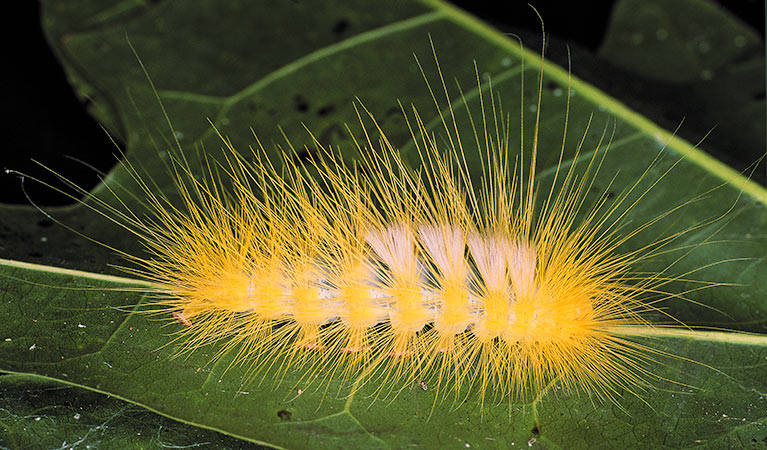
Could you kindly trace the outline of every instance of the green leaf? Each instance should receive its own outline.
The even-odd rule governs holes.
[[[474,397],[459,405],[450,398],[440,402],[435,386],[405,390],[394,400],[373,401],[369,385],[351,397],[335,382],[325,391],[304,388],[292,372],[282,382],[242,385],[243,369],[229,366],[231,356],[210,364],[215,345],[182,358],[171,358],[173,327],[143,315],[129,315],[117,308],[140,303],[140,294],[125,289],[136,281],[4,260],[0,266],[0,371],[46,377],[117,397],[179,421],[264,444],[293,448],[509,447],[540,444],[555,448],[689,447],[704,444],[714,448],[767,444],[766,398],[767,340],[766,259],[767,192],[594,88],[544,62],[539,179],[543,192],[551,182],[562,141],[568,85],[572,90],[566,157],[571,157],[583,133],[585,157],[607,132],[613,141],[591,195],[630,188],[659,153],[663,156],[639,187],[650,185],[683,155],[684,159],[646,195],[628,217],[635,223],[646,221],[692,199],[697,200],[626,244],[626,250],[638,248],[665,234],[727,215],[680,238],[673,245],[682,249],[647,262],[647,270],[661,270],[679,258],[675,273],[696,269],[695,279],[737,284],[690,292],[687,297],[703,305],[673,299],[664,305],[669,312],[690,325],[716,325],[741,332],[661,332],[642,337],[653,347],[681,358],[657,357],[655,389],[621,396],[619,406],[559,392],[555,384],[538,403],[481,406]],[[221,146],[206,117],[241,150],[253,144],[251,125],[265,144],[284,142],[278,123],[297,147],[312,142],[300,125],[305,123],[323,142],[349,149],[352,144],[342,124],[356,125],[352,104],[356,94],[376,116],[392,142],[413,156],[396,100],[416,105],[426,121],[437,127],[436,112],[411,55],[417,54],[432,85],[439,87],[428,39],[432,36],[444,75],[461,83],[475,118],[478,105],[473,59],[482,73],[490,73],[512,125],[519,124],[524,110],[528,150],[534,124],[539,56],[467,15],[439,2],[413,2],[396,9],[383,2],[370,2],[361,8],[342,1],[320,9],[298,2],[264,2],[275,26],[253,26],[253,2],[197,2],[95,2],[74,6],[60,2],[45,3],[44,25],[78,92],[93,99],[94,111],[113,135],[125,141],[128,159],[172,195],[162,153],[173,141],[157,101],[126,41],[126,34],[151,75],[183,147],[191,154],[196,145],[216,156]],[[130,252],[141,252],[140,242],[81,205],[54,211],[55,217],[89,237]],[[70,235],[51,230],[49,243],[64,248],[57,265],[101,271],[116,258],[101,247],[73,244]],[[94,194],[107,195],[106,186],[119,190],[131,207],[139,207],[128,195],[140,193],[123,167],[118,165]],[[460,130],[469,130],[463,106],[455,103]],[[17,208],[8,223],[22,224],[29,213]],[[672,290],[683,293],[698,285],[679,281]],[[735,257],[749,259],[712,265]]]
[[[692,0],[681,0],[672,2],[623,0],[616,3],[608,29],[598,53],[599,57],[608,61],[613,68],[606,76],[626,80],[614,87],[604,76],[602,82],[617,94],[633,99],[632,105],[657,117],[666,128],[674,128],[685,118],[681,132],[694,142],[707,135],[701,146],[711,153],[752,163],[765,154],[765,55],[764,38],[731,15],[715,2]],[[649,91],[656,93],[648,99],[642,94]],[[754,174],[763,181],[764,172]]]
[[[185,425],[150,412],[145,409],[106,395],[34,376],[6,375],[0,377],[0,421],[3,431],[0,442],[3,448],[108,448],[112,449],[209,447],[227,449],[240,449],[247,445],[240,440],[200,428]]]

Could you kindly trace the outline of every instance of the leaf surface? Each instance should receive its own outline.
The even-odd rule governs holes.
[[[612,144],[590,195],[628,190],[655,160],[639,187],[654,187],[629,214],[630,224],[643,223],[681,204],[687,206],[626,243],[624,250],[640,248],[659,236],[707,223],[673,243],[679,250],[646,262],[645,270],[661,270],[673,263],[676,274],[695,270],[693,279],[737,284],[696,291],[697,283],[676,282],[670,290],[685,293],[693,302],[672,299],[663,305],[668,312],[689,325],[714,325],[740,331],[660,333],[645,337],[654,348],[683,358],[663,358],[651,370],[657,377],[657,389],[621,396],[620,407],[562,393],[554,384],[539,403],[480,406],[476,399],[439,401],[436,387],[406,389],[394,400],[374,401],[368,386],[350,398],[345,387],[332,383],[326,391],[304,390],[293,373],[281,382],[242,385],[243,369],[229,366],[230,356],[210,364],[214,345],[182,358],[171,358],[173,325],[119,309],[141,302],[140,294],[124,289],[135,281],[4,260],[0,265],[0,371],[46,377],[111,395],[188,424],[214,430],[257,443],[288,448],[510,447],[532,445],[556,448],[690,447],[703,444],[714,448],[767,443],[766,407],[767,341],[763,334],[767,328],[766,191],[587,84],[568,77],[566,71],[544,62],[538,177],[543,193],[552,182],[562,142],[569,86],[571,92],[564,166],[568,165],[583,137],[581,161],[601,142]],[[450,89],[459,129],[471,144],[468,110],[477,118],[479,104],[473,60],[483,75],[490,74],[516,137],[521,123],[528,152],[534,127],[540,56],[450,6],[435,2],[407,3],[400,10],[375,1],[362,8],[343,2],[316,9],[299,2],[269,2],[268,20],[251,10],[253,3],[199,1],[188,3],[93,2],[75,7],[61,2],[46,3],[43,23],[78,92],[93,99],[94,112],[114,136],[125,142],[127,158],[172,197],[164,156],[176,137],[191,156],[197,147],[218,156],[222,146],[206,117],[241,150],[253,144],[252,126],[265,146],[286,145],[277,123],[297,148],[313,144],[302,123],[324,143],[350,150],[352,143],[343,123],[359,134],[352,103],[357,95],[375,115],[391,141],[417,162],[396,98],[414,105],[437,133],[441,132],[436,110],[412,56],[415,52],[438,97],[440,86],[429,43],[431,36]],[[140,242],[80,205],[55,211],[55,217],[85,235],[130,252],[141,252]],[[100,271],[116,257],[97,246],[70,245],[71,234],[52,234],[51,244],[69,248],[56,256],[57,265]],[[117,165],[94,195],[107,195],[114,188],[131,207],[141,207],[129,194],[141,195],[124,167]],[[147,68],[174,127],[171,135],[159,105],[127,43],[126,34]],[[468,105],[463,105],[453,86],[453,77],[462,86]],[[31,213],[14,209],[19,224]],[[273,24],[289,23],[290,33]]]

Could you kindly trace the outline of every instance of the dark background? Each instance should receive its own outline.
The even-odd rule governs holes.
[[[0,168],[16,170],[48,180],[52,179],[32,159],[69,176],[75,184],[88,189],[98,183],[98,171],[107,172],[117,159],[110,153],[90,149],[114,148],[106,132],[87,114],[84,101],[76,97],[43,35],[40,24],[40,4],[36,1],[15,2],[17,14],[6,14],[6,30],[11,27],[17,30],[2,43],[5,63],[2,126],[6,144],[0,155]],[[567,65],[566,47],[572,50],[573,73],[602,87],[598,82],[600,77],[610,76],[610,69],[595,56],[606,31],[614,1],[598,0],[589,2],[586,8],[582,2],[534,1],[536,8],[545,21],[546,31],[551,34],[547,57],[560,65]],[[541,41],[541,23],[525,1],[497,1],[453,0],[454,4],[474,14],[502,31],[519,35],[528,46],[535,48]],[[25,182],[26,196],[19,177],[2,173],[0,177],[0,203],[30,204],[27,195],[40,205],[58,205],[72,203],[66,197],[36,183]],[[758,0],[719,1],[719,4],[765,36],[764,3]],[[739,153],[737,147],[724,155],[719,148],[707,147],[705,141],[702,147],[738,170],[743,170],[754,162],[754,154],[764,154],[765,149],[750,149],[751,153]],[[604,89],[641,113],[652,113],[647,99],[635,101],[609,89]],[[695,143],[707,131],[694,129],[679,134]],[[659,125],[672,129],[679,123],[673,115],[668,121]],[[765,172],[759,171],[752,176],[758,182],[765,183]]]

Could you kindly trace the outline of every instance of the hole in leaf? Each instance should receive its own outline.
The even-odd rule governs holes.
[[[335,111],[335,106],[331,104],[323,106],[319,108],[317,112],[318,116],[325,116]]]
[[[296,111],[301,112],[303,113],[308,111],[309,109],[309,104],[306,98],[305,99],[302,95],[298,95],[294,97],[294,103]]]
[[[349,23],[347,19],[346,18],[342,18],[334,25],[332,29],[333,33],[339,35],[344,33],[349,27]]]

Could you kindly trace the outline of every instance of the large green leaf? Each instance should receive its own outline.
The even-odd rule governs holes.
[[[458,409],[451,399],[435,404],[436,390],[408,389],[393,402],[372,400],[364,389],[348,399],[332,384],[325,395],[310,388],[298,395],[299,381],[290,373],[281,384],[241,385],[242,373],[238,367],[227,370],[229,359],[208,363],[216,348],[203,349],[186,358],[169,358],[173,348],[165,346],[173,329],[139,315],[128,315],[114,308],[138,303],[141,296],[120,289],[133,281],[3,260],[0,323],[0,370],[47,377],[118,397],[184,422],[261,443],[292,448],[315,447],[507,447],[537,443],[552,447],[687,447],[703,443],[713,447],[767,444],[765,411],[767,337],[742,333],[767,330],[764,272],[767,251],[765,191],[586,84],[573,79],[567,156],[571,154],[591,118],[583,151],[593,149],[606,128],[614,140],[592,195],[599,195],[616,173],[615,192],[631,185],[660,151],[664,156],[644,182],[651,183],[682,154],[686,158],[649,193],[630,216],[640,224],[724,182],[721,187],[625,245],[629,249],[644,245],[655,236],[703,222],[733,208],[725,218],[679,238],[675,247],[695,246],[674,268],[680,273],[732,258],[750,259],[711,266],[693,278],[738,284],[694,292],[688,296],[711,309],[682,301],[668,301],[667,310],[689,324],[715,324],[742,332],[668,332],[646,337],[655,348],[690,359],[659,358],[657,389],[622,397],[619,405],[594,403],[588,397],[557,394],[556,385],[536,404],[481,406],[472,398]],[[61,2],[46,3],[44,20],[50,37],[76,88],[93,99],[94,112],[127,147],[128,158],[167,191],[170,187],[162,157],[167,142],[172,142],[157,102],[126,42],[126,34],[148,68],[183,146],[189,151],[199,144],[214,156],[221,147],[205,118],[210,118],[240,149],[252,144],[251,125],[263,142],[283,142],[277,123],[297,146],[311,142],[299,125],[304,122],[323,142],[349,149],[350,141],[340,124],[355,122],[351,102],[357,94],[376,115],[393,143],[412,153],[395,99],[416,104],[428,122],[436,113],[411,56],[415,51],[432,81],[436,80],[428,36],[435,42],[443,72],[463,85],[471,108],[477,108],[473,59],[493,80],[513,124],[520,123],[518,100],[523,97],[527,135],[531,136],[539,57],[466,15],[438,2],[402,3],[399,9],[379,1],[356,7],[343,2],[318,9],[298,2],[269,3],[266,22],[251,2],[200,2],[186,3],[81,2],[74,6]],[[540,182],[550,183],[562,139],[568,78],[566,71],[546,63],[542,109]],[[55,211],[56,217],[86,235],[127,251],[140,252],[140,243],[79,205]],[[70,236],[52,230],[47,242],[63,248],[53,262],[69,267],[102,271],[114,257],[99,247],[70,243]],[[126,195],[138,192],[124,169],[118,165],[104,183]],[[649,261],[647,269],[663,269],[685,250]],[[18,208],[11,219],[22,223],[30,213]],[[290,32],[261,23],[272,21],[289,26]],[[679,282],[673,288],[681,293],[695,285]],[[461,130],[468,125],[457,104]],[[519,92],[523,75],[527,80],[524,93]]]
[[[598,53],[599,57],[609,61],[612,71],[599,67],[606,75],[599,78],[608,91],[632,99],[631,105],[649,114],[667,128],[675,128],[682,118],[686,119],[680,133],[695,142],[713,128],[702,144],[705,150],[749,164],[761,157],[765,150],[765,57],[764,38],[734,18],[717,3],[694,0],[660,1],[622,0],[615,5],[608,29]],[[623,79],[620,84],[609,83],[610,77]],[[755,175],[764,181],[764,169]],[[642,94],[652,90],[652,97]]]

